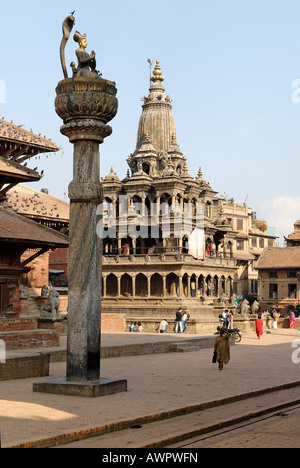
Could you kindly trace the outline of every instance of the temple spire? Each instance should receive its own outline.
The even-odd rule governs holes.
[[[154,148],[158,155],[161,151],[168,152],[172,143],[172,138],[176,137],[176,131],[174,119],[172,113],[171,98],[165,95],[165,89],[162,83],[164,79],[159,60],[157,60],[151,79],[151,84],[148,96],[143,98],[144,103],[142,107],[142,113],[140,117],[137,135],[137,143],[136,150],[139,150],[144,141],[145,134],[149,134]]]

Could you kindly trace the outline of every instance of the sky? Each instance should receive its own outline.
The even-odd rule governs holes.
[[[227,195],[240,204],[246,202],[257,214],[257,218],[265,219],[270,227],[275,227],[280,241],[293,230],[293,223],[300,218],[299,170],[300,138],[300,0],[185,0],[161,0],[159,4],[142,0],[107,0],[63,1],[12,0],[2,3],[0,22],[2,41],[0,76],[0,117],[51,138],[62,150],[54,155],[42,156],[30,165],[45,173],[43,179],[31,186],[37,189],[48,188],[50,194],[67,201],[68,186],[72,178],[72,158],[73,148],[68,139],[60,133],[61,120],[55,112],[54,104],[56,84],[63,78],[59,54],[63,21],[74,9],[76,22],[74,29],[87,34],[88,44],[87,50],[96,52],[97,66],[104,78],[116,82],[118,90],[119,109],[117,115],[110,124],[114,131],[100,147],[102,177],[106,176],[112,166],[122,180],[126,175],[127,167],[126,158],[135,151],[138,123],[141,112],[142,97],[148,94],[150,73],[147,59],[160,60],[166,92],[171,97],[179,147],[187,159],[190,174],[196,177],[200,166],[205,178],[220,195]],[[76,45],[71,36],[66,48],[66,64],[75,61]]]

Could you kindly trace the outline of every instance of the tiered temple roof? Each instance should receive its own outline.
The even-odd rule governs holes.
[[[17,125],[12,122],[6,122],[3,117],[0,121],[0,200],[5,199],[6,192],[16,185],[21,182],[39,181],[43,175],[37,172],[37,168],[31,169],[27,167],[28,160],[42,153],[48,153],[57,152],[59,149],[54,142],[40,135],[36,135],[32,131],[28,131]]]

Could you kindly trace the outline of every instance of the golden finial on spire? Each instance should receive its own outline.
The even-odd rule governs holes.
[[[154,68],[152,79],[151,77],[151,81],[155,82],[158,81],[164,81],[164,78],[162,76],[162,71],[160,67],[160,62],[158,59],[156,62],[155,70]]]
[[[200,167],[198,171],[198,176],[199,180],[201,178],[203,178],[203,173],[201,167]]]

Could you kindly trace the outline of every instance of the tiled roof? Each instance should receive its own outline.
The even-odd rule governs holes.
[[[16,125],[11,122],[10,123],[0,118],[0,141],[11,142],[22,144],[41,149],[44,151],[58,151],[58,148],[55,143],[48,139],[44,136],[34,134],[32,131],[28,131],[24,129],[20,126]]]
[[[68,247],[69,242],[66,236],[40,224],[30,220],[11,211],[11,210],[0,207],[0,241],[11,242],[16,242],[27,244],[32,247],[42,247],[46,246],[53,247]]]
[[[14,179],[24,181],[38,181],[41,177],[38,172],[8,160],[0,157],[0,176],[2,180],[5,178],[12,182]]]
[[[296,229],[296,230],[285,238],[285,239],[290,240],[300,240],[300,230],[298,229]]]
[[[63,201],[48,194],[20,184],[14,188],[7,192],[7,201],[5,201],[3,206],[9,208],[17,213],[30,218],[48,220],[58,220],[64,222],[69,222],[69,203]]]
[[[256,268],[259,269],[274,269],[295,268],[300,269],[300,247],[292,247],[280,248],[266,248],[263,252],[258,261]]]
[[[238,251],[238,250],[234,252],[233,256],[238,260],[246,261],[255,260],[255,256],[250,253],[243,251]]]

